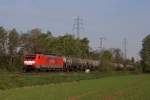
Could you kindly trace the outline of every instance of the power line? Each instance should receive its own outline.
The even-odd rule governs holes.
[[[77,18],[74,19],[73,30],[74,31],[75,31],[77,38],[81,38],[80,37],[81,30],[85,29],[83,27],[83,19],[81,19],[78,15]]]

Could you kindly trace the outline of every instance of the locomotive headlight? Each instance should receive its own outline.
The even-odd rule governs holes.
[[[24,61],[24,65],[31,65],[35,64],[35,61]]]

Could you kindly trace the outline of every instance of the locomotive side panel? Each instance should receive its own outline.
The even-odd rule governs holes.
[[[37,66],[40,66],[40,68],[63,68],[64,62],[63,63],[63,58],[55,56],[45,55],[44,55],[40,56],[40,57],[37,61]]]
[[[24,68],[27,69],[52,69],[50,68],[54,69],[57,68],[55,69],[59,68],[63,69],[64,65],[64,59],[61,57],[48,55],[40,54],[27,54],[29,55],[25,55],[24,60]]]

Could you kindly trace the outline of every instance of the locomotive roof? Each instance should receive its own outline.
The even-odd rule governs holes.
[[[37,54],[42,55],[54,57],[60,56],[55,54],[42,53],[30,53],[32,54],[27,54],[24,56],[36,56]]]

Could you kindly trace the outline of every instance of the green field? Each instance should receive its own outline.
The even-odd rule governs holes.
[[[97,79],[110,76],[127,75],[132,74],[136,74],[138,73],[130,72],[125,72],[122,71],[118,72],[93,72],[86,74],[88,73],[81,73],[77,72],[71,73],[0,73],[0,90],[4,90],[14,88],[30,86],[39,85],[53,84],[57,84],[67,82],[71,82],[84,80]]]
[[[106,77],[98,79],[88,80],[79,81],[66,83],[53,84],[40,86],[31,86],[13,89],[7,90],[1,90],[0,93],[0,100],[150,100],[150,75],[127,75],[125,76],[116,76]]]

